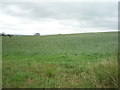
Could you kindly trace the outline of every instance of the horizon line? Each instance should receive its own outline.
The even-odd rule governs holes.
[[[119,30],[115,30],[117,31],[105,31],[93,32],[86,32],[74,33],[65,33],[67,34],[62,33],[52,34],[40,34],[40,36],[53,35],[62,35],[71,34],[75,34],[88,33],[98,33],[111,32],[120,32]],[[34,36],[34,34],[12,34],[11,32],[11,35],[15,35],[18,36],[16,35],[20,36],[18,35],[23,36],[21,35],[26,36]],[[4,33],[5,35],[10,33],[1,32],[3,33],[0,33],[0,34]]]

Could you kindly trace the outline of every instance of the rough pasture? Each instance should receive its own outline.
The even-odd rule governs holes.
[[[21,88],[25,87],[30,88],[90,88],[113,87],[117,87],[118,79],[118,72],[117,59],[118,37],[118,33],[116,32],[109,32],[107,33],[98,33],[80,34],[62,35],[40,36],[27,37],[21,36],[15,36],[10,39],[8,38],[10,37],[4,37],[2,38],[3,46],[3,52],[2,56],[3,60],[3,87],[6,88]]]

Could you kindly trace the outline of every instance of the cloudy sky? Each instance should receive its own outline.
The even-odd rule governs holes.
[[[2,2],[2,4],[0,6],[0,33],[3,32],[11,34],[28,34],[32,35],[37,32],[41,34],[41,35],[56,34],[66,34],[75,33],[94,32],[100,32],[113,31],[117,31],[118,29],[118,3],[116,2]]]

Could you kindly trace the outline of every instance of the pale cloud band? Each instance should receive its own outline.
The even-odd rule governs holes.
[[[119,2],[119,0],[43,0],[45,1],[41,0],[34,0],[34,2]],[[33,0],[5,0],[2,2],[33,2]]]
[[[1,24],[0,28],[0,32],[2,32],[14,34],[33,34],[37,32],[43,34],[41,35],[50,34],[64,34],[75,33],[94,32],[114,31],[117,31],[118,23],[118,3],[116,2],[38,2],[2,2],[2,4],[0,7],[0,24]]]

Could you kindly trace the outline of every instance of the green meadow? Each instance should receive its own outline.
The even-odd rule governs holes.
[[[118,50],[118,33],[116,32],[108,32],[104,33],[84,33],[78,34],[60,35],[38,36],[14,36],[10,38],[8,37],[2,37],[2,84],[3,88],[117,88],[118,86],[118,64],[117,60]]]

